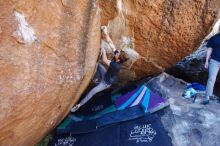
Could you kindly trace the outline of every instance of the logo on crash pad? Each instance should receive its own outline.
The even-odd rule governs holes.
[[[141,143],[146,142],[152,142],[153,138],[155,137],[157,133],[156,132],[151,126],[151,124],[144,124],[142,125],[138,125],[134,126],[134,128],[135,129],[131,130],[129,139],[127,140],[132,140],[130,141],[134,140],[137,142],[135,143],[143,142]]]
[[[58,139],[57,144],[56,142],[55,146],[74,146],[75,142],[76,142],[76,138],[75,138],[70,135],[71,136],[65,137],[67,138],[62,138]]]
[[[92,111],[96,111],[100,110],[104,108],[104,105],[100,105],[92,107]]]

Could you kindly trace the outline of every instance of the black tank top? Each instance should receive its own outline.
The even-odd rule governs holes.
[[[111,61],[107,71],[104,77],[104,81],[108,84],[109,84],[109,85],[118,81],[118,77],[117,76],[121,68],[121,63],[119,62]]]

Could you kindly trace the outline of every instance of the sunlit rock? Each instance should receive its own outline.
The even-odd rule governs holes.
[[[128,55],[130,59],[122,73],[125,81],[128,79],[137,79],[147,75],[157,73],[169,67],[193,51],[208,32],[214,21],[217,16],[216,11],[218,7],[217,1],[200,0],[194,1],[188,0],[184,1],[164,0],[153,1],[139,0],[135,1],[131,0],[80,0],[76,1],[66,0],[40,1],[32,0],[12,0],[8,1],[0,1],[0,82],[0,145],[17,145],[28,146],[33,145],[56,126],[67,114],[72,106],[77,102],[80,96],[91,80],[99,53],[100,43],[100,25],[108,25],[111,36],[117,47],[125,51]]]
[[[121,78],[124,80],[129,80],[142,78],[146,76],[161,72],[170,67],[197,49],[205,36],[209,33],[215,19],[218,15],[218,9],[220,6],[219,1],[201,0],[196,1],[188,0],[181,1],[169,0],[145,1],[147,0],[100,0],[101,14],[101,23],[108,26],[110,30],[110,34],[117,47],[128,52],[128,55],[131,59],[127,62],[126,67],[121,73]]]
[[[21,0],[17,1],[14,0],[10,1],[0,1],[0,19],[0,89],[0,146],[30,146],[35,144],[58,124],[67,114],[72,106],[78,99],[83,91],[87,86],[93,74],[100,47],[100,20],[98,8],[94,1],[89,1],[85,0],[75,1],[66,0],[64,4],[59,0],[49,1]]]

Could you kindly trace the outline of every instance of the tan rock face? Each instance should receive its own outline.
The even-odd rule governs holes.
[[[198,0],[194,1],[190,0],[179,1],[171,0],[100,0],[97,2],[94,0],[80,0],[76,1],[68,0],[43,0],[39,1],[33,0],[22,0],[18,1],[14,0],[6,1],[1,0],[0,3],[0,75],[0,145],[7,146],[13,146],[17,145],[26,146],[34,145],[38,141],[58,124],[63,119],[89,83],[92,76],[99,53],[100,43],[100,24],[109,26],[111,36],[117,47],[124,50],[130,58],[121,73],[125,80],[130,79],[137,79],[150,74],[157,73],[164,69],[169,67],[185,56],[191,53],[197,46],[207,33],[212,25],[217,15],[215,10],[220,7],[216,0]],[[104,42],[101,46],[107,46]]]
[[[109,25],[110,33],[117,47],[127,52],[132,59],[124,70],[121,75],[124,79],[136,79],[153,74],[158,73],[171,66],[194,51],[209,31],[217,15],[217,9],[220,8],[219,1],[203,0],[192,1],[192,0],[177,1],[173,0],[159,0],[155,1],[151,0],[108,0],[106,1],[100,1],[100,5],[102,10],[102,25]],[[124,77],[128,74],[127,78]],[[110,7],[112,11],[109,10]]]
[[[90,81],[98,55],[100,43],[100,24],[98,8],[95,2],[86,0],[75,1],[67,0],[53,0],[47,1],[25,0],[19,1],[14,0],[10,1],[0,1],[0,19],[0,88],[0,146],[13,146],[17,145],[24,146],[29,146],[34,145],[38,141],[61,121],[79,97]]]

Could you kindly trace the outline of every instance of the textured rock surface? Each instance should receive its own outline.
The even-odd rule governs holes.
[[[165,68],[169,67],[185,56],[193,51],[208,31],[217,16],[215,11],[218,6],[215,0],[199,0],[195,1],[187,0],[183,1],[165,0],[152,1],[140,0],[99,0],[99,4],[101,8],[101,22],[99,19],[99,13],[98,4],[93,0],[80,0],[76,1],[66,0],[25,0],[15,1],[17,0],[5,1],[1,0],[0,3],[0,75],[0,145],[28,145],[32,145],[38,141],[49,131],[59,123],[68,112],[70,108],[78,99],[81,94],[88,84],[93,73],[99,50],[100,38],[100,24],[109,26],[112,37],[115,42],[117,47],[125,50],[130,58],[126,67],[122,72],[124,79],[136,79],[151,74],[159,72]]]
[[[37,142],[49,131],[64,118],[85,88],[90,81],[98,55],[100,43],[100,23],[98,9],[94,1],[82,0],[76,2],[71,0],[35,1],[37,0],[5,1],[0,0],[0,7],[1,10],[0,15],[0,79],[0,146],[29,146],[33,145]]]
[[[167,70],[166,72],[178,78],[180,78],[186,81],[191,83],[194,82],[198,82],[205,85],[207,84],[208,74],[208,69],[205,69],[204,66],[206,58],[206,53],[207,51],[206,44],[209,38],[213,36],[214,34],[219,33],[218,29],[220,25],[220,18],[215,24],[211,32],[205,39],[199,48],[193,53],[186,57],[182,60]],[[215,83],[214,94],[220,97],[220,72],[219,72]]]
[[[123,79],[134,79],[141,78],[147,75],[158,73],[165,69],[170,67],[177,62],[194,51],[197,48],[201,41],[207,34],[214,21],[217,14],[215,10],[220,7],[219,1],[203,0],[192,1],[190,0],[179,1],[171,0],[159,0],[155,1],[151,0],[148,1],[144,0],[108,0],[104,1],[100,1],[100,6],[102,9],[102,25],[109,25],[110,33],[117,47],[127,51],[131,59],[126,68],[122,71]]]

